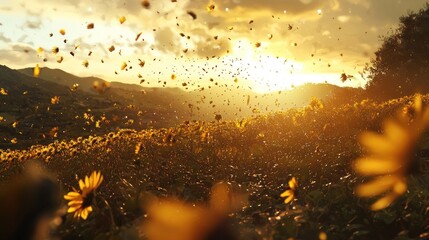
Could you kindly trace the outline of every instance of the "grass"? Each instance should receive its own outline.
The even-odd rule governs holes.
[[[57,141],[48,145],[36,145],[27,150],[0,150],[1,159],[0,178],[2,182],[21,171],[25,162],[31,159],[40,160],[46,168],[56,176],[65,193],[78,186],[77,180],[97,169],[104,175],[104,180],[97,193],[109,203],[96,202],[97,208],[86,221],[73,219],[70,214],[55,233],[63,239],[125,239],[144,237],[145,233],[138,231],[140,224],[145,221],[145,211],[142,204],[153,196],[164,198],[177,198],[189,203],[207,203],[211,187],[219,181],[228,181],[238,191],[248,193],[248,204],[230,217],[240,226],[242,239],[318,239],[320,232],[325,232],[329,239],[415,239],[427,231],[426,224],[429,217],[426,212],[429,195],[425,176],[410,176],[409,192],[386,210],[375,212],[369,211],[369,202],[356,197],[353,191],[356,184],[364,181],[351,170],[352,161],[363,153],[357,141],[360,132],[367,130],[379,131],[383,119],[393,116],[398,110],[411,104],[412,96],[377,104],[369,101],[337,107],[324,107],[321,102],[314,100],[306,107],[237,121],[221,122],[186,122],[174,128],[138,131],[125,129],[100,136],[93,136],[71,140]],[[299,183],[296,201],[289,205],[284,204],[280,195],[287,187],[288,180],[294,175]],[[425,95],[423,101],[428,102],[429,96]]]

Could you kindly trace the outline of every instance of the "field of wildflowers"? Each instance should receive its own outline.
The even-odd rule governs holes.
[[[30,160],[36,160],[41,168],[60,186],[61,202],[51,234],[64,239],[277,239],[414,239],[428,237],[427,224],[429,217],[427,210],[429,193],[427,186],[426,165],[428,141],[425,131],[429,121],[428,111],[425,106],[429,101],[429,95],[417,95],[380,103],[368,101],[336,107],[327,107],[315,98],[307,107],[234,121],[216,121],[210,122],[190,121],[173,128],[138,131],[126,129],[100,136],[93,136],[66,141],[56,141],[48,145],[33,146],[26,150],[0,150],[0,177],[3,184],[7,183],[17,175],[22,174]]]

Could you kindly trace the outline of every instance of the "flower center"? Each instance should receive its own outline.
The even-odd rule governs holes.
[[[92,190],[91,192],[87,194],[84,198],[84,200],[82,204],[82,208],[85,208],[91,206],[94,198],[94,193]]]

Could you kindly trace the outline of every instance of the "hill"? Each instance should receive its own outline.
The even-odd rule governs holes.
[[[151,96],[145,96],[140,92],[116,88],[108,89],[102,93],[95,92],[88,89],[84,90],[80,88],[74,91],[69,88],[76,82],[85,86],[91,86],[86,83],[96,78],[79,78],[59,70],[42,71],[48,80],[41,77],[37,79],[33,77],[0,65],[0,88],[4,89],[5,94],[0,95],[0,102],[2,106],[0,113],[1,118],[0,125],[1,133],[0,148],[22,148],[37,144],[47,143],[57,139],[72,138],[79,136],[87,136],[93,134],[102,134],[117,129],[125,127],[129,128],[142,129],[153,127],[162,127],[174,125],[180,122],[178,115],[183,117],[183,113],[178,113],[181,106],[174,106],[175,113],[170,107],[165,107],[165,102],[176,102],[172,97],[165,94],[156,94],[165,100]],[[56,97],[60,100],[56,103],[51,100]]]
[[[108,95],[113,98],[120,97],[122,101],[125,101],[141,107],[154,106],[161,107],[174,105],[170,108],[185,110],[185,117],[201,120],[213,120],[214,114],[222,114],[225,119],[233,119],[247,117],[255,113],[264,113],[282,111],[292,107],[300,107],[304,106],[314,98],[337,105],[354,102],[360,100],[363,90],[359,89],[344,87],[328,84],[306,84],[295,88],[291,90],[261,94],[256,93],[248,89],[243,89],[239,87],[228,87],[215,83],[211,86],[202,88],[192,91],[186,92],[179,88],[146,88],[136,84],[130,84],[118,82],[109,82],[99,78],[91,77],[78,77],[58,69],[43,68],[40,77],[46,80],[70,87],[77,83],[83,91],[94,92],[93,83],[105,84],[110,86]],[[33,69],[28,68],[19,70],[19,71],[29,76],[33,75]]]
[[[93,83],[97,81],[101,83],[106,83],[108,82],[100,78],[92,77],[85,77],[83,78],[75,76],[64,71],[59,69],[42,68],[40,74],[39,78],[61,85],[66,86],[70,88],[75,84],[79,84],[79,89],[88,92],[93,92]],[[28,76],[33,77],[33,68],[25,68],[17,71]]]
[[[170,108],[172,108],[177,111],[183,110],[182,104],[181,100],[185,99],[188,95],[187,93],[177,88],[145,88],[135,84],[129,84],[117,82],[111,82],[95,77],[79,77],[63,71],[59,69],[42,68],[41,71],[40,78],[48,81],[66,86],[70,88],[75,84],[79,84],[79,89],[92,94],[97,95],[101,90],[104,98],[123,103],[128,106],[130,105],[145,112],[151,112],[157,114],[166,114],[163,108],[168,109],[170,105],[175,105]],[[18,71],[32,78],[33,69],[29,68],[18,70]],[[95,88],[96,86],[100,89]]]
[[[237,119],[286,110],[290,108],[306,106],[314,96],[325,104],[338,105],[355,102],[363,94],[361,89],[344,88],[327,84],[309,84],[287,91],[258,94],[249,90],[229,88],[216,85],[208,88],[191,91],[184,91],[178,88],[144,88],[139,85],[114,82],[110,83],[102,79],[93,77],[78,77],[58,69],[43,68],[38,79],[33,77],[33,68],[13,70],[1,65],[0,70],[0,87],[6,90],[8,95],[0,95],[0,102],[3,106],[0,110],[0,115],[3,119],[0,123],[0,127],[2,134],[0,140],[0,148],[24,148],[36,144],[45,144],[55,140],[68,139],[80,136],[88,136],[94,134],[103,134],[122,128],[132,128],[137,130],[175,126],[187,120],[215,121],[215,115],[222,116],[223,120]],[[51,100],[55,97],[59,97],[58,103],[53,104]],[[95,81],[101,89],[93,89]],[[79,84],[77,88],[73,90],[73,84]]]

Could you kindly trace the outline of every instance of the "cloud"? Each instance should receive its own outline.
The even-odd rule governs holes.
[[[42,24],[40,19],[32,20],[28,19],[26,23],[25,27],[32,29],[40,29],[40,28]]]
[[[32,1],[14,0],[0,8],[3,14],[0,41],[7,44],[0,45],[3,60],[17,64],[26,64],[41,61],[35,53],[25,53],[23,48],[35,49],[40,46],[48,49],[57,45],[66,59],[61,66],[68,67],[76,65],[76,69],[87,71],[103,70],[111,62],[116,70],[118,63],[125,61],[137,62],[138,58],[174,58],[181,56],[198,59],[205,63],[216,65],[215,61],[205,59],[212,56],[224,56],[230,50],[233,55],[238,40],[243,39],[250,43],[248,50],[256,53],[282,57],[304,63],[306,70],[314,72],[341,71],[346,68],[353,69],[358,63],[362,64],[369,61],[369,56],[380,44],[378,36],[386,33],[389,27],[398,24],[398,18],[409,10],[417,10],[424,6],[425,0],[402,1],[376,0],[215,0],[216,10],[210,13],[205,10],[209,0],[180,0],[176,2],[169,0],[152,0],[150,9],[144,9],[138,0],[113,0],[109,1],[97,0],[36,0]],[[91,62],[90,69],[82,68],[81,61],[85,58]],[[72,59],[68,51],[74,51],[74,44],[81,45]],[[190,10],[194,11],[198,17],[195,21],[186,13]],[[66,28],[67,32],[66,36],[60,36],[57,31],[61,28]],[[94,30],[87,30],[86,25],[90,22],[96,23]],[[49,54],[49,61],[45,64],[57,64],[53,56]],[[123,25],[118,20],[119,16],[126,16],[127,20]],[[106,50],[113,44],[117,50],[112,53]],[[333,61],[342,63],[328,68],[328,63]],[[262,48],[255,49],[255,42],[263,42]],[[96,68],[102,57],[107,62]],[[135,42],[135,35],[142,33],[139,41]],[[52,39],[48,37],[51,32],[55,33]],[[88,51],[93,51],[92,56],[88,56]],[[318,8],[322,10],[322,14],[317,13]],[[387,9],[385,5],[395,5]],[[122,49],[122,56],[117,52]],[[66,37],[68,42],[62,43]],[[345,56],[339,58],[341,52]],[[181,32],[186,37],[180,37]],[[218,35],[218,40],[213,39]],[[185,49],[189,50],[184,54]]]
[[[206,38],[196,42],[196,54],[200,57],[204,58],[211,57],[219,57],[227,54],[231,49],[231,44],[229,40],[225,38],[218,38],[217,40],[212,37],[207,35]]]
[[[177,54],[180,52],[180,48],[182,48],[182,46],[180,43],[180,39],[178,35],[169,28],[163,28],[156,31],[154,36],[155,40],[155,43],[154,47],[158,50],[164,52]]]
[[[325,5],[330,1],[322,0],[272,0],[268,1],[254,0],[233,0],[235,1],[227,0],[216,0],[215,3],[218,9],[224,9],[228,8],[232,13],[236,10],[244,9],[249,10],[268,10],[273,13],[282,13],[286,11],[291,14],[296,15],[304,13],[315,10]],[[202,1],[199,3],[189,3],[188,7],[196,7],[200,8],[204,6],[208,2]]]
[[[7,43],[11,42],[11,39],[5,36],[4,33],[0,33],[0,42]]]
[[[32,64],[41,61],[36,52],[31,46],[24,44],[11,44],[9,48],[5,49],[0,49],[0,61],[4,64],[8,65],[9,66],[22,66],[22,63],[28,64]]]

